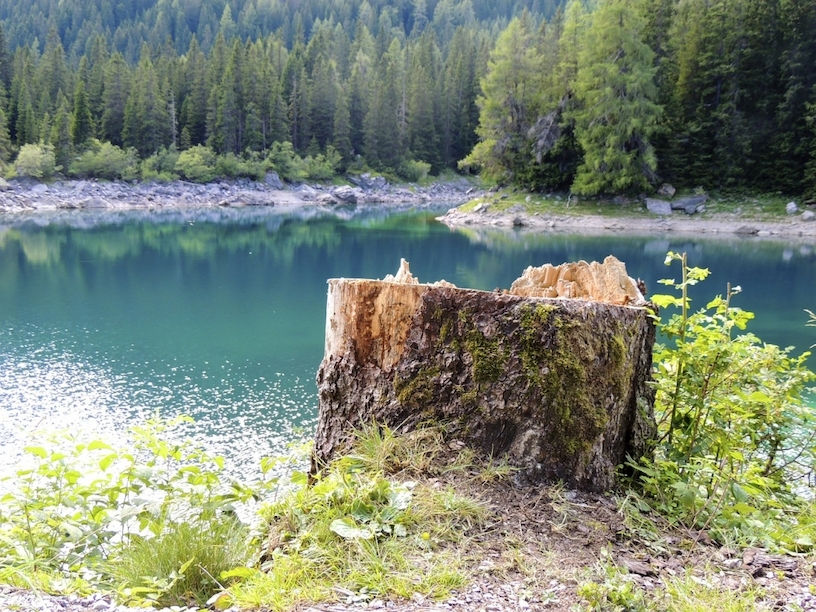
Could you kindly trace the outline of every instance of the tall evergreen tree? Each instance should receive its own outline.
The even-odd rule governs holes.
[[[541,72],[529,17],[513,19],[499,37],[490,58],[487,75],[481,81],[482,95],[476,100],[480,110],[478,133],[480,140],[462,164],[466,166],[480,166],[488,177],[500,180],[510,180],[532,162],[531,147],[527,135],[538,115],[541,89],[537,79]]]
[[[57,106],[51,128],[50,143],[54,148],[55,160],[56,165],[61,168],[63,172],[67,172],[69,168],[74,152],[73,141],[71,135],[71,107],[66,97],[60,92],[57,102]]]
[[[0,107],[0,166],[8,162],[10,158],[12,150],[12,145],[9,133],[7,120],[5,112]]]
[[[130,74],[129,69],[122,55],[116,51],[109,59],[106,64],[104,73],[105,79],[103,94],[103,109],[101,119],[100,133],[102,138],[114,144],[121,146],[123,142],[122,137],[124,122],[125,106],[130,94]]]
[[[350,115],[348,101],[348,96],[341,87],[338,91],[337,101],[333,123],[332,144],[337,151],[342,157],[344,165],[348,165],[352,160],[352,153]]]
[[[656,179],[657,160],[650,140],[657,129],[662,110],[656,101],[654,54],[641,38],[645,23],[638,0],[607,0],[593,13],[579,57],[579,67],[575,83],[575,94],[582,105],[571,113],[575,123],[575,135],[583,150],[583,162],[579,167],[572,189],[576,193],[589,195],[647,189]]]
[[[170,144],[172,136],[172,120],[168,112],[168,108],[150,56],[150,50],[145,46],[142,51],[140,62],[134,75],[134,85],[131,89],[125,108],[123,123],[123,141],[125,146],[132,146],[144,157],[151,155],[160,148]]]
[[[94,132],[93,121],[83,78],[78,78],[74,94],[74,104],[70,127],[71,137],[73,143],[75,147],[81,147],[92,137]]]
[[[436,121],[439,115],[439,103],[436,98],[437,88],[437,60],[438,50],[435,45],[433,28],[424,30],[413,50],[407,89],[407,134],[408,146],[412,155],[417,159],[430,163],[434,171],[441,169],[441,159],[439,155],[439,139]]]

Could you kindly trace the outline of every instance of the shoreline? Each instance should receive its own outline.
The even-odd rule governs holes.
[[[313,206],[373,205],[426,207],[435,203],[461,204],[471,197],[475,189],[467,179],[435,182],[427,186],[403,185],[390,185],[385,180],[362,175],[358,185],[285,184],[275,175],[262,182],[245,179],[223,180],[205,184],[192,183],[178,180],[165,183],[83,180],[61,180],[46,184],[28,179],[15,179],[10,182],[0,181],[0,223],[9,215],[32,215],[65,211],[95,211],[99,212],[181,210],[197,208],[279,208],[285,210]]]
[[[476,212],[462,212],[458,207],[484,194],[465,178],[436,181],[427,186],[389,184],[381,177],[355,177],[355,185],[285,184],[274,173],[261,182],[244,179],[221,180],[205,184],[192,183],[179,180],[165,183],[83,180],[61,180],[48,184],[29,179],[15,179],[10,182],[0,181],[0,226],[23,221],[69,216],[76,212],[116,213],[142,211],[147,213],[191,211],[197,209],[224,210],[254,208],[259,210],[272,209],[282,212],[306,209],[332,211],[349,206],[375,206],[387,209],[426,209],[448,204],[454,207],[435,219],[452,229],[491,229],[541,233],[576,233],[594,235],[666,235],[695,237],[785,240],[808,244],[816,243],[816,221],[803,220],[800,215],[775,220],[755,219],[743,214],[709,211],[691,216],[681,213],[663,216],[614,216],[586,214],[534,213],[519,210],[519,205],[496,213],[484,207]]]
[[[649,234],[700,237],[704,235],[711,238],[723,237],[772,240],[793,239],[797,242],[816,243],[816,221],[804,221],[797,217],[786,220],[772,221],[755,219],[732,213],[708,212],[692,216],[681,214],[651,218],[645,217],[615,217],[581,214],[575,215],[543,213],[530,213],[507,210],[499,212],[462,212],[455,208],[436,219],[452,229],[472,228],[477,229],[513,229],[520,232],[602,234],[635,235]]]

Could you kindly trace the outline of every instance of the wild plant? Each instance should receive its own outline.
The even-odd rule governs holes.
[[[688,527],[709,529],[719,539],[766,540],[793,548],[812,547],[811,536],[797,535],[795,514],[802,509],[800,493],[807,487],[807,478],[816,464],[816,431],[813,426],[816,415],[804,398],[815,376],[806,366],[807,352],[795,357],[790,349],[762,343],[755,335],[744,331],[753,314],[731,304],[741,288],[728,286],[725,295],[717,296],[702,309],[692,313],[688,288],[708,277],[708,269],[689,267],[685,254],[669,253],[665,263],[680,262],[682,274],[680,282],[670,279],[660,281],[676,290],[680,295],[656,295],[651,298],[660,308],[677,308],[667,320],[658,319],[658,329],[667,342],[656,346],[654,354],[658,436],[654,459],[634,464],[640,483],[656,510]]]
[[[117,449],[101,439],[86,441],[68,433],[52,434],[24,448],[24,459],[14,474],[3,479],[0,500],[0,571],[26,586],[26,576],[41,573],[71,580],[81,579],[92,585],[109,586],[109,560],[114,557],[122,561],[130,552],[137,552],[141,542],[166,538],[184,524],[205,525],[207,530],[234,519],[234,504],[250,500],[254,492],[238,482],[228,482],[223,473],[224,459],[211,456],[189,442],[176,442],[169,433],[186,418],[170,420],[152,419],[132,430],[130,448]],[[167,576],[152,576],[154,593],[162,591],[157,585],[168,586]],[[181,570],[186,559],[173,570]]]

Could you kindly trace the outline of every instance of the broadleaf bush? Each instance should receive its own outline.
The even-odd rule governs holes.
[[[810,549],[809,538],[798,534],[798,517],[812,513],[802,494],[816,463],[816,415],[804,398],[816,376],[806,367],[807,352],[795,357],[790,349],[767,344],[745,330],[753,314],[731,305],[740,288],[728,286],[725,296],[717,296],[702,309],[692,313],[687,288],[707,278],[708,270],[687,266],[685,254],[668,253],[666,263],[681,262],[682,281],[660,281],[676,289],[680,295],[656,295],[651,298],[659,307],[679,309],[666,320],[659,320],[658,329],[668,342],[656,346],[654,354],[658,434],[654,458],[630,464],[638,475],[638,482],[653,508],[670,519],[691,528],[708,529],[718,539],[778,545],[790,549]]]

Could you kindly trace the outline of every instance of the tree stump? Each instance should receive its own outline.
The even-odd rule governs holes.
[[[456,288],[448,283],[420,284],[411,276],[404,261],[398,277],[383,280],[329,279],[325,355],[318,373],[319,417],[314,450],[314,467],[322,466],[336,453],[347,450],[355,429],[375,421],[402,433],[427,423],[444,423],[449,434],[486,456],[505,456],[529,481],[563,481],[567,486],[599,492],[613,487],[616,467],[629,456],[637,458],[648,452],[654,429],[654,390],[649,386],[655,329],[648,305],[621,263],[610,257],[603,264],[582,262],[528,269],[507,293]]]

